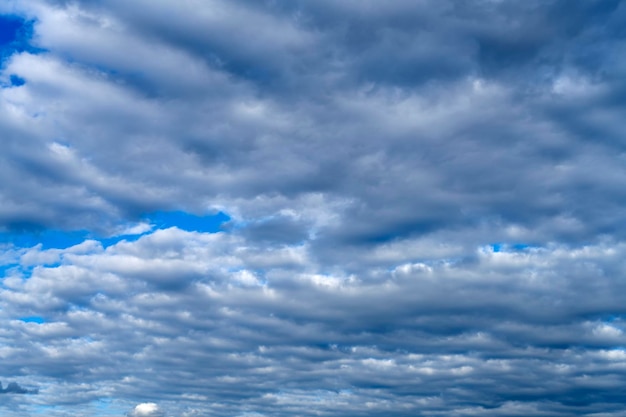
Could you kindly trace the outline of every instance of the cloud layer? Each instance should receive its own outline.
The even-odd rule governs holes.
[[[325,1],[112,1],[12,0],[0,9],[24,27],[3,37],[0,100],[0,231],[4,236],[0,254],[0,316],[7,325],[0,334],[1,376],[40,392],[35,396],[7,396],[5,416],[35,415],[42,406],[52,416],[186,416],[589,415],[622,416],[626,359],[624,328],[624,179],[624,3],[617,1]],[[53,233],[83,233],[78,245],[27,245],[20,236],[42,236]],[[185,227],[182,215],[197,219],[221,212],[222,230]],[[154,213],[179,212],[177,228],[154,221]]]

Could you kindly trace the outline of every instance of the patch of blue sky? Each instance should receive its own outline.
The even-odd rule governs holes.
[[[176,227],[182,230],[209,233],[215,233],[221,231],[223,224],[230,220],[230,216],[222,212],[212,215],[197,215],[182,211],[159,211],[146,216],[145,220],[149,222],[159,229],[164,229],[172,227]]]
[[[74,231],[50,230],[29,230],[4,232],[0,233],[0,243],[11,243],[16,247],[27,248],[36,246],[41,244],[42,249],[64,249],[78,244],[86,240],[89,236],[89,232],[84,230]]]
[[[140,233],[132,234],[122,234],[98,239],[105,248],[121,241],[135,241],[145,234],[153,232],[156,229],[167,229],[173,227],[183,230],[192,232],[211,233],[216,233],[224,230],[223,225],[231,219],[227,214],[220,212],[216,214],[206,215],[197,215],[182,211],[158,211],[144,216],[143,221],[153,226]]]
[[[12,87],[17,87],[21,86],[25,84],[25,80],[22,78],[14,74],[11,74],[9,77],[9,85]]]
[[[42,324],[46,322],[46,321],[43,317],[39,316],[30,316],[26,317],[23,317],[18,319],[26,323],[33,323]]]
[[[5,47],[5,45],[11,45],[19,37],[19,33],[22,29],[26,21],[16,16],[10,15],[0,15],[0,47]]]
[[[131,226],[121,233],[113,236],[99,236],[87,230],[66,231],[51,229],[23,230],[0,232],[0,243],[11,244],[15,247],[24,248],[29,248],[41,245],[41,250],[54,249],[65,249],[79,244],[89,239],[98,240],[105,248],[122,241],[135,241],[145,234],[150,233],[157,229],[164,229],[176,227],[182,230],[206,233],[215,233],[221,231],[224,223],[230,220],[229,216],[221,212],[214,214],[202,216],[179,211],[168,212],[160,211],[145,216],[143,220],[146,224],[152,225],[152,227],[146,227],[135,230]],[[6,271],[10,265],[0,266],[0,272]]]
[[[26,51],[32,53],[37,53],[44,50],[34,47],[31,43],[33,32],[34,21],[25,19],[20,15],[0,15],[0,58],[3,60],[13,54]]]
[[[16,268],[18,268],[18,264],[17,262],[9,264],[1,265],[0,266],[0,278],[8,276],[7,275],[7,273]]]
[[[503,245],[499,243],[493,243],[495,244],[491,244],[491,248],[494,253],[496,253],[501,252]]]
[[[489,245],[491,249],[494,253],[503,252],[517,252],[524,251],[533,247],[532,245],[524,243],[493,243]]]

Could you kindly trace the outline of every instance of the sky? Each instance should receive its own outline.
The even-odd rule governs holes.
[[[4,417],[201,417],[565,416],[626,417],[626,356],[626,3],[618,0],[3,0],[0,4],[0,322],[0,413]]]

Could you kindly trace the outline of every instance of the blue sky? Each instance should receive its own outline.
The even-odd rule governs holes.
[[[4,49],[5,48],[11,45],[18,37],[20,29],[24,26],[24,20],[16,16],[7,15],[3,15],[0,19],[1,24],[0,35],[0,43]]]
[[[29,42],[32,34],[33,21],[27,19],[23,16],[14,14],[2,14],[0,17],[0,56],[3,61],[13,53],[17,52],[30,51],[35,52],[36,48]],[[19,78],[15,75],[13,75],[13,80],[18,82]]]
[[[109,1],[10,0],[0,6],[0,317],[4,324],[0,337],[0,413],[4,416],[102,417],[473,416],[623,416],[626,379],[625,242],[624,56],[626,5],[618,0],[552,0],[296,1]]]
[[[0,243],[13,245],[25,248],[39,246],[43,249],[65,249],[79,244],[86,240],[91,239],[99,241],[105,246],[109,246],[123,240],[135,240],[141,236],[156,229],[165,229],[174,227],[187,231],[193,231],[207,233],[212,233],[220,231],[222,227],[230,218],[223,213],[199,215],[182,211],[159,211],[145,214],[139,222],[130,223],[109,234],[104,234],[86,229],[78,230],[57,230],[41,226],[26,228],[7,228],[4,232],[0,232]]]

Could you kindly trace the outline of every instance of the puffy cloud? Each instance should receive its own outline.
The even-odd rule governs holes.
[[[104,395],[128,402],[135,398],[156,399],[171,413],[238,415],[252,410],[263,415],[321,415],[352,414],[375,415],[427,413],[468,415],[494,409],[508,416],[519,406],[532,415],[569,415],[581,406],[590,413],[620,405],[625,337],[621,295],[625,289],[617,273],[624,268],[626,245],[610,241],[577,248],[559,245],[521,248],[506,246],[477,248],[472,255],[456,259],[434,257],[418,262],[400,262],[393,268],[365,265],[348,275],[340,270],[329,272],[311,256],[311,247],[268,248],[263,244],[244,247],[245,238],[235,234],[186,232],[173,228],[154,231],[132,242],[120,242],[105,249],[97,246],[88,251],[61,250],[61,264],[34,268],[26,280],[19,268],[6,281],[0,297],[7,326],[2,336],[3,343],[11,341],[13,348],[1,351],[10,373],[29,368],[32,380],[40,382],[42,401],[54,403],[59,389],[52,381],[63,380],[67,407],[79,407]],[[43,317],[41,324],[16,320],[33,313]],[[153,406],[136,407],[133,416],[150,415]],[[257,258],[277,259],[270,267],[259,268]]]
[[[157,404],[153,403],[142,403],[138,404],[130,414],[127,415],[130,417],[161,417],[165,415],[159,408]]]
[[[620,1],[351,1],[168,1],[11,0],[0,8],[23,26],[18,44],[3,45],[0,79],[0,238],[0,317],[6,325],[0,332],[4,378],[40,388],[39,396],[6,396],[6,416],[34,415],[44,409],[54,416],[133,415],[285,416],[290,415],[553,415],[623,415],[624,357],[624,236],[624,42],[622,30],[626,7]],[[155,211],[195,214],[226,213],[218,233],[152,221]],[[29,244],[51,231],[80,236],[67,245]]]

